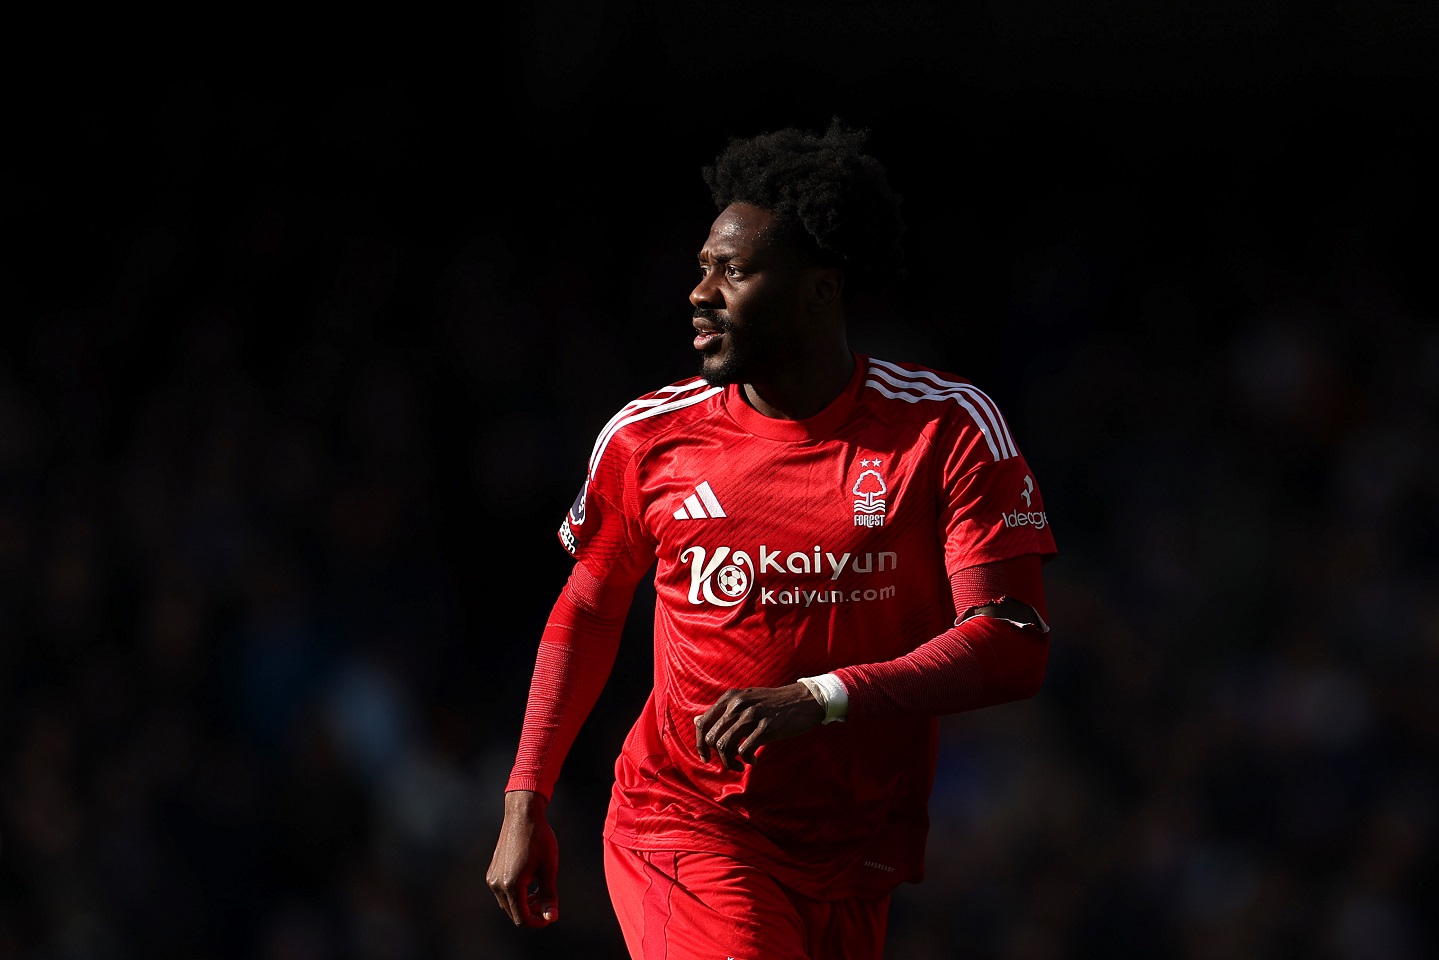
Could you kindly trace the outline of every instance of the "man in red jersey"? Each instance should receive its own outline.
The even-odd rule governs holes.
[[[995,402],[962,376],[858,354],[846,342],[845,298],[866,284],[882,288],[902,271],[900,202],[879,163],[865,152],[867,134],[834,120],[823,135],[788,129],[732,142],[703,173],[719,213],[699,254],[700,279],[690,296],[700,375],[640,396],[617,412],[596,438],[581,491],[559,529],[559,541],[577,560],[543,631],[488,884],[515,925],[541,927],[558,919],[557,842],[544,814],[564,758],[609,676],[634,589],[652,569],[655,587],[654,688],[622,747],[604,831],[606,878],[626,944],[635,960],[880,960],[893,887],[923,879],[928,800],[935,768],[938,716],[1031,697],[1040,687],[1049,651],[1040,566],[1056,552],[1039,488]]]

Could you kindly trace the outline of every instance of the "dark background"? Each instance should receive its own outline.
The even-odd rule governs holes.
[[[595,431],[633,395],[694,372],[686,298],[712,210],[699,173],[730,137],[841,118],[865,128],[905,200],[912,280],[891,303],[857,306],[853,346],[967,375],[998,400],[1042,486],[1061,552],[1047,572],[1054,654],[1036,700],[945,719],[926,883],[896,893],[889,958],[1420,958],[1436,950],[1439,619],[1439,336],[1432,273],[1436,15],[1417,3],[1066,6],[1029,0],[983,5],[540,5],[461,18],[302,23],[258,15],[106,35],[102,23],[86,45],[17,30],[6,96],[0,373],[0,958],[607,960],[624,956],[597,858],[613,756],[648,687],[648,597],[638,598],[616,672],[569,760],[551,811],[561,841],[562,922],[538,933],[509,928],[484,885],[540,628],[569,565],[554,532],[578,488]]]

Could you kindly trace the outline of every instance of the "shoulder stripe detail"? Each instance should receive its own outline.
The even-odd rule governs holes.
[[[870,376],[864,385],[888,397],[914,403],[924,400],[942,401],[953,400],[966,410],[985,438],[994,460],[999,461],[1018,455],[1017,447],[997,404],[980,389],[971,384],[944,379],[928,371],[912,371],[887,362],[871,358]]]
[[[1001,459],[1017,455],[1017,449],[996,403],[977,387],[965,381],[943,379],[931,371],[911,371],[889,362],[873,360],[874,365],[880,369],[873,371],[883,376],[886,370],[895,376],[886,378],[892,384],[922,390],[939,388],[938,392],[959,391],[971,398],[995,432],[994,436],[1001,439],[1000,446]],[[917,384],[916,379],[926,382]]]
[[[631,423],[684,408],[701,402],[724,390],[723,386],[711,386],[700,377],[692,381],[668,386],[643,399],[632,401],[615,414],[600,432],[593,448],[589,463],[589,476],[593,477],[595,468],[609,442],[620,429]]]

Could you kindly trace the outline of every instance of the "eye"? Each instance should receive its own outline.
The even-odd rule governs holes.
[[[736,278],[743,275],[741,268],[732,263],[726,264],[725,271],[726,276],[730,278]]]

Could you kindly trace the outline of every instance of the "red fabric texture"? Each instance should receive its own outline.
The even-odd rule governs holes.
[[[1043,620],[1045,607],[1040,573],[1041,557],[1033,554],[959,571],[952,580],[959,623],[897,660],[843,668],[833,671],[847,688],[850,721],[907,714],[949,714],[1033,697],[1041,687],[1048,656],[1047,632],[1039,625],[1019,626],[1008,620],[986,615],[962,619],[970,609],[1011,598],[1031,606]]]
[[[554,605],[540,641],[516,760],[505,790],[533,790],[551,799],[563,762],[606,683],[614,663],[632,595],[619,591],[604,591],[601,584],[578,562]]]
[[[965,626],[961,639],[941,636],[954,627],[952,573],[1027,555],[1053,556],[1056,549],[1040,489],[994,401],[962,377],[857,355],[852,382],[825,410],[800,422],[765,418],[744,401],[738,384],[715,388],[699,377],[677,382],[625,403],[598,433],[584,482],[557,532],[559,544],[609,591],[629,591],[649,576],[654,586],[654,685],[615,762],[615,785],[604,834],[630,850],[707,852],[744,861],[804,896],[825,900],[876,896],[923,877],[928,801],[937,757],[938,714],[909,709],[930,702],[970,706],[1002,699],[995,690],[1023,686],[995,671],[982,624]],[[759,748],[754,763],[732,771],[696,756],[693,721],[730,688],[784,686],[802,677],[897,660],[897,667],[876,673],[873,693],[855,690],[853,717],[888,698],[888,714],[822,728]],[[551,787],[557,766],[610,669],[618,624],[595,631],[558,609],[551,630],[567,627],[536,664],[539,675],[512,785]],[[926,656],[974,679],[972,696],[904,690],[899,674]],[[977,573],[982,601],[992,600],[994,569]],[[613,608],[601,598],[598,604],[575,603],[604,620]],[[551,682],[570,686],[548,695],[540,691]]]
[[[634,960],[790,960],[881,960],[891,897],[814,900],[800,895],[778,883],[769,873],[724,855],[704,852],[632,850],[606,840],[604,847],[604,868],[609,891],[628,950]]]
[[[1033,553],[1001,561],[959,569],[950,578],[954,607],[961,621],[969,609],[999,601],[1005,598],[1012,598],[1028,605],[1047,623],[1047,614],[1041,575],[1042,559]]]

